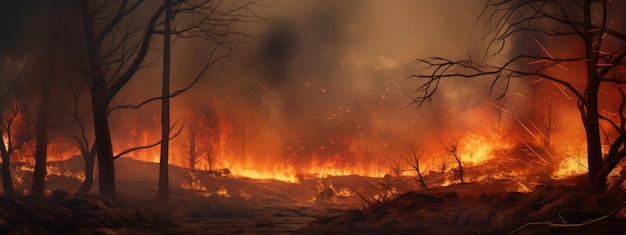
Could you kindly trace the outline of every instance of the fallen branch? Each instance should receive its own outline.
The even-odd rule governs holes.
[[[529,222],[525,224],[519,228],[508,234],[512,235],[516,234],[521,231],[531,226],[537,226],[541,225],[546,226],[550,228],[575,228],[587,226],[601,221],[611,217],[615,215],[620,211],[621,211],[624,206],[626,206],[626,202],[625,202],[621,204],[618,208],[606,215],[592,220],[581,223],[575,224],[559,224],[545,221],[537,222]]]

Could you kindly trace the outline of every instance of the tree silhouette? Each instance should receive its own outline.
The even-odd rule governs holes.
[[[133,18],[144,1],[130,2],[126,0],[117,2],[83,0],[81,6],[83,19],[83,26],[87,56],[85,72],[88,85],[90,89],[95,141],[97,148],[100,196],[115,198],[115,175],[113,154],[108,116],[109,105],[118,92],[131,80],[136,72],[141,68],[152,41],[153,31],[161,14],[164,10],[164,6],[159,8],[151,13],[146,24],[130,24]]]
[[[412,147],[410,145],[410,149],[413,155],[412,163],[411,160],[407,160],[407,164],[409,164],[416,172],[418,176],[416,179],[419,182],[421,189],[428,189],[427,185],[426,184],[420,168],[419,161],[424,152],[423,150],[419,157],[418,156]]]
[[[86,80],[90,89],[94,126],[95,142],[97,147],[100,193],[103,197],[115,198],[115,173],[113,161],[117,156],[113,156],[110,131],[107,114],[118,109],[131,108],[137,109],[148,103],[177,96],[190,89],[214,65],[235,52],[229,47],[237,41],[233,36],[239,36],[243,34],[229,26],[234,24],[247,21],[246,18],[256,17],[251,8],[253,1],[223,6],[224,1],[201,0],[171,0],[172,15],[181,20],[178,24],[173,19],[171,34],[179,38],[199,38],[215,46],[207,52],[209,57],[195,77],[188,85],[166,95],[148,99],[136,105],[119,105],[109,110],[109,105],[114,97],[133,77],[136,72],[144,66],[144,62],[156,35],[165,34],[161,27],[165,25],[161,20],[166,8],[164,4],[151,5],[145,0],[133,1],[124,0],[111,4],[107,1],[96,1],[82,0],[83,25],[88,59],[85,70]],[[145,24],[136,19],[145,19]],[[167,140],[173,137],[162,137]]]
[[[11,157],[13,153],[21,148],[32,136],[32,128],[28,123],[26,112],[23,108],[24,97],[20,96],[17,88],[23,79],[24,72],[28,64],[28,58],[19,71],[12,71],[16,73],[11,73],[9,69],[5,69],[5,64],[8,64],[6,56],[0,55],[0,135],[1,139],[0,146],[0,152],[2,160],[2,166],[1,171],[4,196],[10,198],[14,198],[14,188],[10,165],[11,161]]]
[[[475,29],[479,29],[486,43],[484,47],[477,47],[482,54],[478,58],[461,60],[433,57],[417,60],[425,67],[412,77],[426,79],[418,88],[419,95],[413,101],[419,106],[431,100],[436,92],[442,79],[454,77],[472,78],[485,77],[492,79],[491,92],[504,91],[499,96],[504,96],[513,79],[540,82],[548,82],[573,95],[579,111],[586,134],[587,144],[588,176],[594,190],[604,190],[606,183],[606,177],[626,155],[626,121],[625,114],[626,100],[624,95],[626,76],[624,72],[626,51],[626,30],[621,19],[625,5],[624,1],[595,0],[572,0],[560,1],[538,0],[489,0],[478,18]],[[567,46],[570,50],[551,51],[540,41],[548,41]],[[602,131],[609,133],[609,151],[603,155],[601,137]],[[618,105],[603,105],[601,101],[609,99],[619,99]],[[516,46],[529,46],[523,43],[534,45],[535,50],[524,48],[515,51]],[[603,130],[599,122],[607,122],[612,129]],[[558,70],[565,70],[568,68],[582,68],[582,72],[572,69],[570,74]],[[601,105],[603,110],[612,110],[608,113],[599,113]],[[599,92],[603,89],[610,92]]]

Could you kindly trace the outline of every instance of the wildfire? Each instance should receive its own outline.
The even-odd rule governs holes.
[[[563,160],[560,165],[556,172],[552,173],[554,178],[559,178],[578,175],[583,174],[587,172],[587,166],[585,163],[586,160],[583,158],[575,158],[571,156],[569,156],[569,157]]]
[[[298,179],[295,171],[293,167],[287,164],[281,164],[279,163],[272,166],[254,166],[253,167],[254,163],[250,162],[241,165],[234,163],[229,162],[225,162],[224,165],[227,168],[232,171],[234,176],[244,177],[256,179],[269,180],[277,180],[286,182],[297,183]]]
[[[470,163],[473,165],[479,165],[500,155],[505,151],[510,149],[515,145],[501,136],[494,133],[490,133],[483,135],[478,135],[469,133],[466,137],[461,139],[460,142],[461,146],[459,147],[461,159],[466,162]]]

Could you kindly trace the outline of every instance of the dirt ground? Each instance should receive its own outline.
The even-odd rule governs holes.
[[[626,201],[626,194],[620,191],[594,194],[578,186],[580,179],[576,178],[533,185],[532,192],[517,192],[530,186],[515,180],[490,178],[477,182],[422,190],[412,177],[399,177],[372,178],[356,176],[313,178],[302,177],[298,183],[232,177],[216,177],[204,171],[194,171],[173,167],[169,170],[172,184],[171,200],[155,201],[158,165],[127,159],[119,159],[116,163],[119,196],[115,202],[100,198],[95,194],[97,187],[89,194],[75,193],[81,182],[69,174],[82,168],[82,159],[71,159],[64,162],[52,163],[46,187],[51,190],[46,201],[36,202],[23,195],[12,201],[3,197],[0,201],[0,234],[609,234],[618,234],[626,229],[626,215],[621,207]],[[20,180],[18,192],[27,194],[30,179],[28,170]],[[432,177],[427,183],[434,185],[439,181]],[[537,224],[524,225],[529,222],[542,222]],[[16,166],[16,170],[27,168]]]

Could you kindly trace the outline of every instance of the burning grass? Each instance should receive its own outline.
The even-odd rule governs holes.
[[[217,176],[214,172],[193,170],[171,166],[170,178],[173,185],[171,201],[161,202],[154,201],[157,182],[158,164],[122,158],[117,160],[118,188],[118,199],[114,204],[89,194],[72,193],[80,186],[82,159],[72,158],[65,161],[49,162],[51,174],[47,179],[48,199],[42,203],[36,203],[25,197],[3,203],[6,211],[0,219],[6,221],[13,234],[40,232],[91,233],[104,229],[120,233],[150,234],[156,231],[175,233],[199,233],[210,230],[215,234],[249,233],[356,234],[386,233],[453,234],[473,232],[484,234],[501,234],[513,231],[528,222],[545,221],[553,223],[578,223],[598,218],[608,213],[626,199],[626,194],[619,190],[613,193],[593,194],[575,186],[582,177],[556,181],[550,178],[550,174],[536,175],[533,179],[544,177],[541,183],[514,175],[512,171],[504,171],[503,165],[488,161],[483,165],[466,167],[469,183],[461,184],[454,172],[440,173],[431,172],[423,178],[434,189],[418,191],[419,185],[413,177],[407,176],[378,178],[357,176],[300,177],[296,183],[273,180],[261,180],[229,175]],[[555,231],[559,233],[583,231],[583,234],[600,231],[607,232],[611,229],[622,229],[623,225],[612,226],[624,222],[621,212],[595,224],[579,228],[550,228],[546,225],[533,225],[523,230],[533,232]],[[16,165],[16,173],[22,171],[18,191],[27,194],[31,171],[28,165]],[[101,205],[99,209],[72,208],[66,205],[68,200],[81,201],[85,205]],[[58,213],[66,213],[69,219],[60,220]],[[84,214],[90,214],[91,221],[82,219]]]

